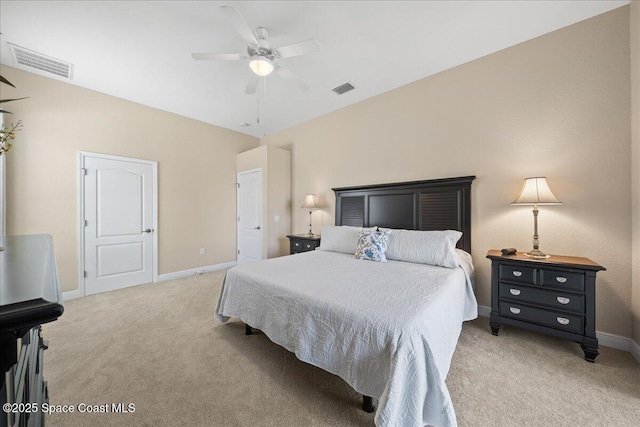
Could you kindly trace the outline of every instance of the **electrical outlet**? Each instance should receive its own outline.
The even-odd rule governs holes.
[[[206,251],[205,248],[200,248],[199,252],[200,254],[201,255],[205,255]]]
[[[277,222],[275,223],[279,222],[280,218],[279,215],[274,215],[274,222]]]

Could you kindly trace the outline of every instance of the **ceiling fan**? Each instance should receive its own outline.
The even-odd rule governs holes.
[[[247,43],[247,53],[192,53],[192,57],[196,60],[225,60],[230,61],[250,59],[249,66],[255,75],[248,82],[245,92],[249,94],[255,93],[259,82],[258,77],[265,77],[274,72],[281,77],[291,81],[300,89],[306,92],[311,86],[288,69],[279,64],[277,60],[301,55],[319,50],[319,44],[315,38],[279,47],[272,47],[268,40],[268,32],[264,27],[259,27],[252,31],[237,9],[227,6],[220,7],[239,34]]]

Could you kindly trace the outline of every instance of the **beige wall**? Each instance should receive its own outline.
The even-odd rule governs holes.
[[[530,249],[533,230],[532,209],[508,205],[517,195],[525,177],[544,175],[563,206],[541,207],[539,219],[542,250],[548,253],[588,257],[608,268],[599,275],[597,289],[597,329],[624,336],[631,336],[631,211],[630,112],[629,7],[624,7],[463,65],[261,139],[261,144],[288,147],[292,152],[292,200],[301,201],[306,193],[317,193],[327,206],[321,213],[314,213],[314,229],[334,222],[334,197],[331,187],[470,175],[478,176],[472,187],[473,254],[476,268],[476,290],[480,305],[490,306],[490,265],[485,256],[487,249],[513,246],[524,251]],[[306,232],[307,214],[294,206],[292,232]]]
[[[632,290],[633,324],[633,337],[636,343],[640,346],[640,1],[634,0],[630,6],[631,44],[631,60],[632,112],[632,194],[633,212],[632,216],[633,232],[633,267],[632,280],[633,286]]]
[[[265,169],[268,167],[267,160],[267,153],[268,147],[264,146],[254,148],[247,151],[242,152],[237,155],[236,160],[237,172],[241,172],[250,170],[255,169],[262,168],[264,173],[266,173]]]
[[[291,153],[283,149],[267,146],[263,146],[238,154],[237,159],[237,172],[261,168],[262,170],[263,212],[263,258],[271,258],[288,254],[289,250],[287,235],[291,232]],[[279,221],[275,221],[274,216],[279,216]]]
[[[13,148],[7,155],[7,233],[12,234],[48,233],[53,235],[62,291],[77,289],[78,226],[77,203],[77,151],[82,150],[158,161],[159,181],[159,274],[235,261],[235,206],[236,154],[259,145],[258,139],[235,132],[11,68],[1,67],[1,74],[15,85],[16,90],[3,85],[1,97],[28,96],[28,99],[10,104],[13,116],[4,120],[22,119],[25,128],[18,133]],[[201,247],[206,248],[206,255],[198,255]]]
[[[285,150],[270,146],[268,148],[268,197],[267,222],[269,225],[269,235],[267,249],[267,254],[268,258],[286,255],[290,253],[289,241],[286,236],[291,233],[291,217],[290,213],[292,208],[291,193],[291,155],[290,151]],[[279,221],[275,222],[275,216],[279,216]]]

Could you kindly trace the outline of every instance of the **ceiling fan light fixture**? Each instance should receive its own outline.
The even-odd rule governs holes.
[[[275,67],[272,61],[267,58],[263,56],[259,56],[249,62],[249,66],[253,72],[257,75],[262,77],[267,76],[274,71]]]

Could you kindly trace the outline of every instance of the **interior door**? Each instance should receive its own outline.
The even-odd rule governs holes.
[[[237,260],[238,264],[246,262],[255,261],[263,259],[262,252],[263,227],[262,202],[262,170],[243,172],[238,174],[238,184],[237,195],[238,205],[237,209],[238,215],[238,251]]]
[[[85,233],[84,238],[85,291],[86,295],[152,282],[153,278],[153,223],[154,172],[152,164],[126,160],[96,157],[85,157],[84,162],[85,175],[84,196]]]

